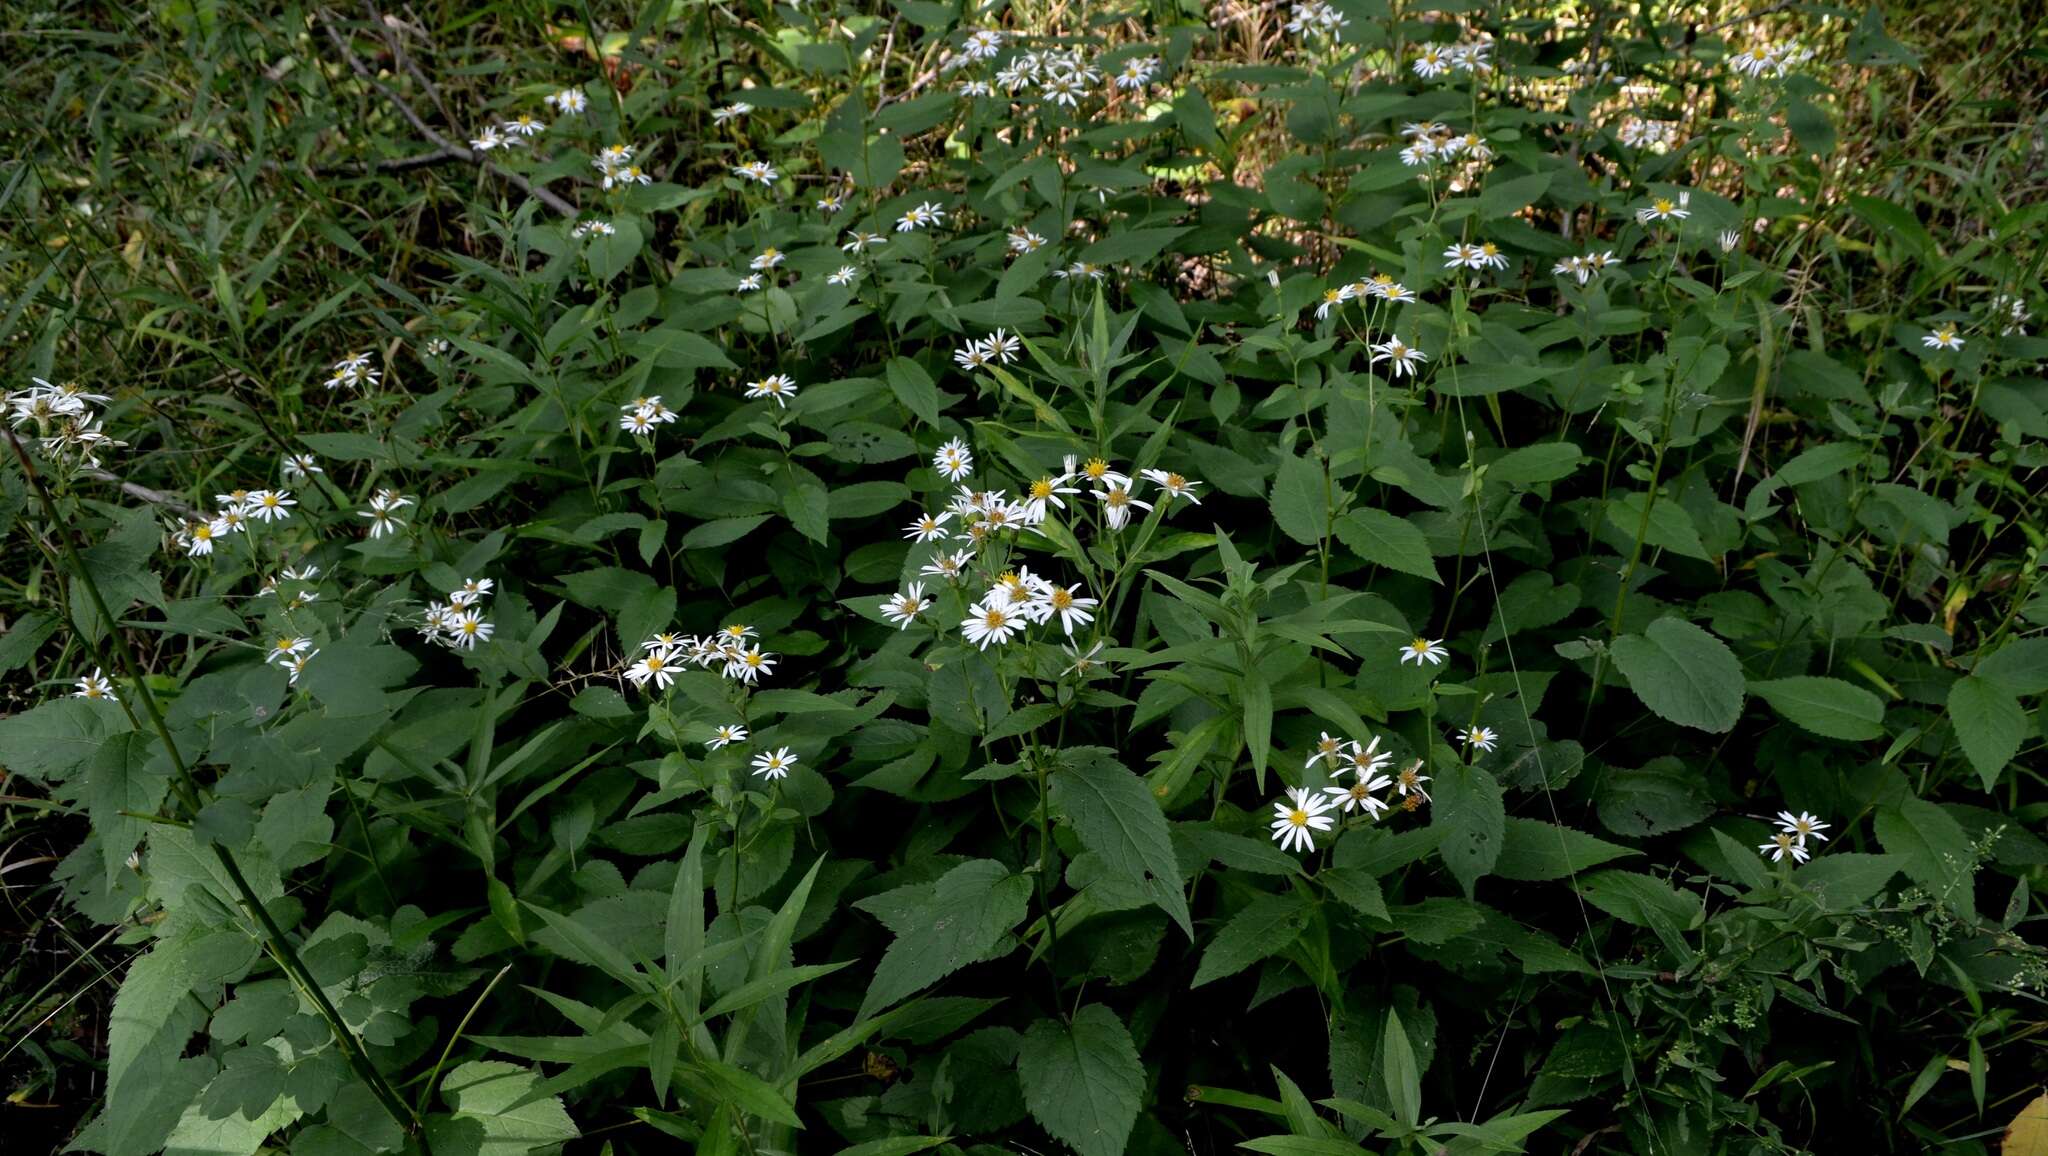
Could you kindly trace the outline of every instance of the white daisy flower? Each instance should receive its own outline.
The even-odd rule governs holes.
[[[1443,74],[1451,69],[1455,63],[1453,53],[1442,45],[1427,45],[1412,63],[1413,72],[1425,79],[1432,79]]]
[[[469,142],[472,149],[481,152],[486,152],[503,147],[509,147],[514,141],[501,135],[495,126],[486,126]]]
[[[1286,800],[1274,803],[1274,818],[1271,826],[1273,839],[1286,851],[1307,851],[1313,849],[1312,831],[1331,831],[1335,821],[1325,813],[1334,805],[1323,797],[1299,788],[1289,789]]]
[[[998,604],[998,600],[990,598],[969,608],[968,617],[961,622],[962,633],[966,640],[985,650],[992,643],[1000,645],[1008,643],[1016,633],[1022,630],[1026,620],[1022,612],[1005,605]]]
[[[771,673],[777,660],[771,653],[764,653],[757,644],[750,648],[738,651],[729,658],[723,672],[724,676],[750,685],[756,684],[762,675]]]
[[[1796,815],[1789,811],[1780,811],[1774,820],[1785,833],[1796,835],[1803,846],[1806,839],[1810,838],[1825,842],[1828,837],[1820,833],[1831,825],[1822,821],[1810,813],[1802,812]]]
[[[1120,531],[1127,525],[1134,508],[1150,512],[1153,508],[1152,503],[1135,498],[1127,482],[1123,484],[1112,484],[1105,490],[1093,491],[1093,496],[1102,501],[1106,521],[1112,531]]]
[[[814,204],[814,208],[818,211],[830,214],[835,214],[843,210],[845,203],[845,193],[831,193],[819,198]]]
[[[974,464],[972,452],[965,442],[956,437],[943,444],[935,453],[933,459],[933,468],[949,481],[957,482],[972,473]]]
[[[1199,505],[1200,501],[1193,491],[1202,483],[1190,480],[1175,472],[1149,468],[1142,471],[1142,476],[1159,487],[1168,499],[1183,498],[1194,504]]]
[[[708,750],[717,750],[734,743],[743,742],[748,738],[748,730],[743,726],[732,724],[725,724],[717,727],[712,738],[705,743]]]
[[[736,286],[736,291],[742,294],[760,290],[763,285],[763,275],[759,273],[751,273],[740,278]]]
[[[546,102],[565,115],[577,115],[582,113],[588,108],[588,96],[582,89],[571,88],[558,91],[546,98]]]
[[[1404,798],[1417,798],[1426,801],[1430,798],[1422,784],[1430,781],[1430,776],[1421,775],[1422,761],[1418,759],[1412,762],[1398,773],[1395,783],[1398,793]]]
[[[844,287],[853,285],[859,278],[859,271],[855,266],[845,265],[840,267],[833,273],[827,275],[826,280],[829,285]]]
[[[1363,778],[1370,778],[1377,775],[1393,762],[1393,755],[1379,750],[1380,736],[1373,736],[1368,743],[1361,744],[1355,740],[1349,743],[1348,748],[1342,756],[1356,774]]]
[[[313,455],[302,453],[286,454],[281,463],[281,474],[284,479],[290,481],[306,480],[311,474],[323,474],[324,470]]]
[[[1042,626],[1057,617],[1064,632],[1070,638],[1076,627],[1089,625],[1094,619],[1093,610],[1100,603],[1097,599],[1078,596],[1074,593],[1081,588],[1079,584],[1064,587],[1048,584],[1025,607],[1025,613]]]
[[[501,126],[502,131],[509,136],[518,137],[529,137],[544,131],[545,125],[530,114],[522,114],[512,120],[504,122]]]
[[[478,643],[489,641],[495,627],[483,619],[480,611],[473,609],[452,611],[446,616],[444,628],[451,645],[463,649],[473,649]]]
[[[1430,640],[1419,637],[1399,650],[1400,663],[1406,664],[1412,661],[1419,666],[1426,662],[1431,665],[1439,665],[1447,658],[1449,651],[1441,645],[1442,640]]]
[[[643,655],[626,669],[624,676],[637,687],[644,687],[651,681],[657,689],[665,690],[672,686],[678,664],[672,651],[664,650],[655,650]]]
[[[80,676],[75,682],[72,697],[119,702],[111,681],[104,677],[101,668],[95,668],[90,675]]]
[[[770,187],[781,175],[771,164],[761,161],[750,161],[731,167],[732,174],[745,180],[751,180]]]
[[[1758,846],[1759,851],[1768,856],[1772,862],[1781,862],[1789,856],[1796,862],[1804,864],[1810,857],[1810,853],[1799,839],[1793,833],[1781,831],[1773,836],[1771,841]]]
[[[925,596],[923,583],[913,582],[902,593],[884,600],[881,606],[881,613],[901,629],[907,629],[916,618],[933,604],[933,600]]]
[[[792,377],[786,374],[776,373],[759,380],[747,383],[744,396],[749,399],[769,399],[775,401],[779,407],[786,408],[790,400],[796,396],[798,389]]]
[[[1947,351],[1960,351],[1966,342],[1958,335],[1954,323],[1945,324],[1922,337],[1921,341],[1924,347]]]
[[[787,776],[791,768],[798,764],[799,758],[786,746],[770,752],[764,752],[755,756],[751,763],[752,772],[769,780],[779,780]]]
[[[1388,362],[1391,375],[1395,378],[1414,375],[1418,364],[1427,361],[1427,355],[1418,349],[1406,346],[1399,338],[1390,338],[1387,342],[1373,344],[1371,363],[1378,364],[1383,361]]]
[[[864,232],[859,230],[849,230],[846,234],[848,239],[840,246],[842,251],[852,253],[862,252],[869,248],[886,244],[887,238],[883,235]]]
[[[919,228],[932,227],[944,223],[945,211],[937,203],[926,201],[904,212],[897,221],[895,231],[899,233],[907,233]]]
[[[745,102],[735,102],[714,110],[713,117],[715,124],[723,124],[744,117],[753,111],[753,106]]]
[[[1489,728],[1482,726],[1461,729],[1457,734],[1459,741],[1482,751],[1491,752],[1495,749],[1498,735]]]
[[[1389,809],[1388,801],[1373,793],[1393,785],[1393,779],[1384,775],[1372,776],[1362,770],[1354,778],[1353,784],[1347,787],[1332,784],[1323,788],[1325,794],[1331,797],[1331,803],[1346,814],[1362,808],[1370,819],[1376,820]]]
[[[266,662],[280,662],[289,660],[312,646],[312,639],[305,637],[280,636],[275,640],[266,653]]]
[[[291,507],[297,504],[288,491],[264,489],[250,492],[243,506],[244,511],[250,516],[264,522],[272,522],[286,519],[291,516]]]
[[[1335,764],[1347,745],[1347,740],[1331,735],[1327,732],[1322,732],[1318,741],[1305,763],[1305,768],[1312,768],[1319,762],[1328,760]]]
[[[954,517],[954,512],[949,510],[934,514],[926,514],[906,526],[905,539],[923,543],[935,541],[945,537],[948,533],[944,527],[945,523]]]
[[[1682,192],[1675,201],[1671,198],[1661,196],[1653,199],[1650,205],[1637,211],[1636,216],[1639,223],[1648,224],[1654,221],[1669,220],[1684,220],[1690,216],[1689,205],[1690,192]]]
[[[1007,234],[1008,249],[1017,254],[1027,254],[1043,247],[1047,242],[1046,238],[1028,229],[1016,229]]]
[[[956,583],[964,576],[967,566],[973,561],[974,555],[971,550],[961,550],[953,553],[936,555],[920,571],[921,575],[939,578]]]
[[[1106,665],[1098,657],[1106,645],[1102,640],[1096,640],[1086,651],[1082,651],[1073,643],[1063,644],[1062,649],[1072,661],[1069,666],[1063,669],[1062,676],[1076,675],[1086,678],[1096,667]]]

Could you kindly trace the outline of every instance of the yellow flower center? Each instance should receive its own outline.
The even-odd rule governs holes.
[[[1675,207],[1673,202],[1667,198],[1658,198],[1654,203],[1654,208],[1661,213],[1668,213]]]
[[[1073,605],[1074,599],[1070,592],[1063,589],[1055,589],[1050,596],[1050,603],[1056,609],[1067,609]]]
[[[1287,817],[1290,824],[1298,828],[1306,826],[1310,817],[1304,810],[1298,808],[1290,811]]]
[[[1040,479],[1032,484],[1030,491],[1031,496],[1035,499],[1047,499],[1053,494],[1054,487],[1050,479]]]
[[[990,609],[984,612],[984,624],[990,628],[1001,628],[1007,621],[1006,615],[1002,611],[995,609]]]
[[[1129,496],[1126,491],[1119,489],[1112,489],[1107,494],[1105,500],[1110,507],[1124,507],[1129,501]]]
[[[1095,458],[1088,461],[1084,467],[1084,472],[1092,479],[1099,479],[1108,472],[1108,464],[1103,459]]]

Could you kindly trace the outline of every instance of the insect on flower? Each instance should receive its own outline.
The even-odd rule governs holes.
[[[1947,351],[1959,351],[1965,346],[1965,341],[1958,334],[1954,323],[1941,326],[1922,336],[1921,343],[1925,348]]]

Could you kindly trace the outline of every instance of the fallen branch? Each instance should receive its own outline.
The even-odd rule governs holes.
[[[380,81],[367,65],[353,50],[345,36],[336,29],[333,16],[323,10],[320,21],[324,33],[340,52],[353,72],[390,102],[409,124],[448,158],[462,160],[499,177],[537,199],[563,216],[574,217],[578,211],[573,204],[542,185],[493,164],[477,152],[449,139],[430,125],[395,91]]]

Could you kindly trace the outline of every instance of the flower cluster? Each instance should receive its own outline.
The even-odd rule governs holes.
[[[1781,862],[1788,857],[1799,863],[1806,862],[1811,856],[1806,843],[1809,838],[1824,843],[1827,837],[1820,833],[1830,825],[1805,811],[1796,815],[1789,811],[1780,811],[1774,820],[1780,829],[1770,840],[1757,848],[1774,862]]]
[[[173,543],[176,548],[183,549],[188,557],[212,554],[216,543],[230,535],[246,531],[251,521],[270,523],[289,519],[297,503],[288,490],[278,489],[237,490],[214,495],[217,511],[213,516],[184,520],[172,530]]]
[[[1678,123],[1669,121],[1647,120],[1634,116],[1624,118],[1617,131],[1617,138],[1623,146],[1636,149],[1645,149],[1661,153],[1667,151],[1678,143],[1680,127]]]
[[[1282,26],[1285,31],[1307,39],[1326,37],[1335,42],[1341,42],[1343,31],[1349,20],[1324,0],[1305,0],[1292,6],[1289,20]]]
[[[1491,71],[1492,64],[1489,58],[1493,45],[1489,39],[1449,45],[1435,44],[1425,45],[1411,65],[1416,75],[1425,79],[1432,79],[1454,72],[1483,75]]]
[[[1810,49],[1803,48],[1795,41],[1782,44],[1757,43],[1732,56],[1729,61],[1731,67],[1739,74],[1759,78],[1768,77],[1777,78],[1786,75],[1790,69],[1811,59],[1815,53]]]
[[[1316,792],[1303,788],[1290,789],[1282,800],[1275,802],[1271,836],[1285,850],[1306,851],[1313,848],[1313,833],[1331,831],[1335,820],[1328,812],[1343,814],[1359,813],[1372,822],[1396,807],[1412,813],[1429,801],[1422,760],[1412,760],[1394,775],[1385,773],[1394,761],[1391,754],[1380,750],[1378,736],[1365,743],[1323,732],[1304,765],[1307,770],[1326,762],[1332,778],[1341,778],[1347,770],[1352,776],[1351,784],[1333,783]],[[1378,793],[1393,788],[1390,796]]]
[[[606,190],[631,185],[646,185],[652,183],[652,178],[635,160],[638,151],[637,146],[623,143],[615,143],[601,149],[591,160],[591,165],[598,171],[601,187]]]
[[[32,422],[36,428],[40,450],[57,461],[74,462],[82,468],[95,469],[100,465],[99,454],[104,449],[124,448],[129,444],[106,435],[91,405],[109,402],[108,396],[88,392],[73,383],[57,385],[36,377],[28,389],[9,392],[6,396],[10,426],[17,430]]]
[[[1567,257],[1554,264],[1551,271],[1555,276],[1571,276],[1578,284],[1583,285],[1604,271],[1609,265],[1619,263],[1610,249],[1598,252]]]
[[[379,488],[369,500],[371,509],[357,512],[358,516],[370,519],[369,536],[373,539],[396,533],[407,524],[399,515],[399,511],[414,504],[413,499],[392,488]]]
[[[999,328],[992,333],[980,339],[970,342],[954,353],[954,360],[961,369],[971,371],[980,369],[994,363],[1010,364],[1014,362],[1022,348],[1022,339]]]
[[[481,600],[493,593],[494,583],[490,578],[466,580],[462,586],[448,594],[447,601],[430,603],[423,611],[421,633],[431,641],[441,642],[453,648],[468,650],[491,638],[494,626],[482,617]]]
[[[380,371],[370,366],[371,354],[364,352],[353,352],[346,355],[332,366],[330,377],[323,382],[324,387],[331,391],[344,387],[359,389],[367,385],[374,385],[380,379]]]
[[[641,644],[642,655],[625,669],[625,677],[637,687],[665,690],[672,686],[678,672],[693,663],[701,669],[717,665],[725,678],[754,686],[763,675],[772,673],[777,660],[773,653],[763,651],[754,639],[757,633],[751,625],[731,624],[703,637],[665,632],[654,635]],[[744,728],[738,728],[737,735],[726,738],[727,742],[745,738]]]
[[[620,428],[637,436],[651,436],[659,425],[674,422],[679,415],[664,404],[660,395],[637,397],[621,406]]]
[[[266,650],[266,662],[275,664],[288,673],[288,684],[295,685],[310,660],[318,654],[319,650],[313,647],[313,640],[307,637],[291,635],[279,635]]]
[[[2000,325],[2000,335],[2005,336],[2025,336],[2027,332],[2025,325],[2031,318],[2031,313],[2024,299],[2016,295],[2001,294],[1994,297],[1990,304],[1990,310],[1994,318]]]

